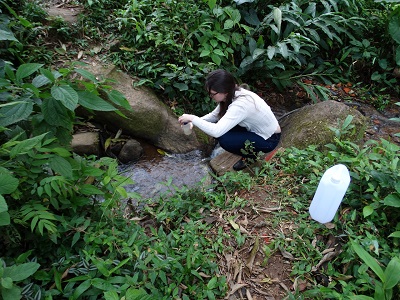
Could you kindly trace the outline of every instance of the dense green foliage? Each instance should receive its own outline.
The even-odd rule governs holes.
[[[114,63],[142,78],[141,84],[150,85],[165,94],[167,101],[175,101],[187,110],[209,111],[210,102],[202,92],[202,79],[209,70],[221,67],[228,69],[248,83],[262,80],[283,90],[295,84],[302,86],[314,101],[328,98],[328,93],[324,85],[336,82],[354,82],[371,88],[372,92],[390,90],[398,92],[398,78],[394,77],[400,65],[400,37],[397,29],[400,25],[400,7],[391,2],[353,1],[321,1],[311,2],[302,0],[288,1],[161,1],[126,1],[124,6],[114,6],[113,14],[102,28],[108,29],[107,36],[112,32],[113,39],[117,39],[120,47],[111,49],[110,57]],[[100,10],[106,1],[91,1],[86,4],[89,9]],[[303,82],[304,78],[311,78],[322,84],[309,85]],[[90,20],[94,14],[86,14],[84,18]]]
[[[313,77],[325,83],[335,80],[353,80],[371,84],[376,88],[399,88],[392,70],[400,65],[399,8],[394,2],[348,1],[240,1],[176,1],[131,1],[89,0],[80,2],[90,13],[82,17],[82,22],[73,27],[58,19],[49,20],[37,1],[1,1],[0,30],[0,290],[2,299],[221,299],[227,292],[227,279],[219,274],[218,255],[227,250],[225,241],[232,239],[240,247],[248,237],[237,230],[210,232],[213,225],[206,222],[205,214],[221,210],[231,210],[247,204],[235,194],[237,190],[268,184],[281,192],[282,202],[297,212],[275,212],[275,223],[295,220],[297,227],[290,235],[276,237],[265,252],[269,254],[284,248],[296,258],[292,276],[310,280],[315,264],[323,257],[324,243],[310,243],[318,236],[334,235],[340,240],[341,254],[318,271],[331,280],[325,285],[315,280],[311,289],[287,295],[291,299],[313,298],[320,299],[395,299],[399,294],[400,255],[399,251],[400,225],[399,147],[387,141],[372,141],[362,147],[342,139],[344,131],[351,130],[351,117],[336,132],[337,139],[322,154],[313,146],[303,150],[288,149],[272,164],[264,164],[251,175],[242,172],[226,174],[216,180],[215,186],[190,190],[176,188],[173,196],[151,199],[137,218],[130,219],[123,215],[123,200],[145,201],[123,189],[131,181],[119,174],[117,162],[109,158],[81,157],[71,152],[69,144],[76,120],[75,109],[81,106],[91,110],[111,111],[120,106],[127,108],[125,97],[77,65],[50,69],[54,53],[44,42],[46,34],[61,40],[73,37],[78,49],[89,46],[82,36],[90,36],[94,41],[117,40],[117,46],[109,49],[107,56],[124,69],[142,78],[141,84],[148,84],[164,92],[168,101],[176,101],[178,109],[203,111],[210,107],[209,99],[201,98],[203,76],[212,68],[225,67],[250,82],[260,78],[283,89],[297,82],[314,98],[324,98],[324,87],[303,84],[302,77]],[[310,220],[307,209],[309,201],[324,170],[337,162],[346,164],[351,171],[352,181],[341,209],[335,220],[336,227],[329,229]],[[140,226],[138,221],[149,216],[155,221],[147,227]],[[66,54],[65,49],[56,47],[57,54]]]
[[[277,170],[286,174],[294,174],[295,180],[283,185],[295,193],[285,201],[297,211],[295,223],[301,224],[291,235],[278,238],[270,247],[276,249],[282,247],[299,259],[294,263],[293,276],[304,278],[311,274],[318,275],[330,279],[303,293],[296,292],[301,298],[336,299],[396,299],[400,294],[400,255],[399,251],[400,225],[399,211],[400,207],[400,174],[399,169],[400,147],[385,140],[369,142],[361,148],[355,144],[340,138],[340,131],[336,130],[337,138],[334,144],[327,145],[328,153],[320,153],[313,145],[304,150],[291,149],[281,158],[279,163],[272,167],[274,171],[267,174],[267,183],[272,183],[271,178],[275,179]],[[344,164],[350,169],[351,183],[339,212],[333,222],[337,226],[330,228],[309,220],[308,205],[322,174],[328,167],[338,163]],[[331,235],[337,238],[335,248],[340,250],[340,255],[318,270],[312,270],[323,257],[327,241]],[[293,213],[278,213],[277,223],[293,219]],[[347,123],[343,130],[351,130],[351,124]],[[308,180],[306,184],[302,183],[304,179]],[[310,241],[317,241],[316,245]]]

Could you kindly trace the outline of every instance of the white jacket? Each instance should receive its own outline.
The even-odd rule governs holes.
[[[192,123],[205,133],[215,138],[217,138],[221,136],[237,125],[244,127],[249,131],[256,133],[265,139],[267,139],[276,132],[280,132],[280,128],[277,120],[270,107],[263,99],[253,92],[241,88],[235,92],[235,96],[232,102],[229,106],[224,116],[220,120],[218,114],[220,108],[219,105],[210,113],[200,118],[196,116],[193,120]]]

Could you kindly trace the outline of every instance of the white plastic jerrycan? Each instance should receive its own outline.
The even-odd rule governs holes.
[[[323,224],[329,222],[333,219],[344,196],[350,183],[350,177],[349,172],[346,166],[342,164],[338,164],[326,170],[321,179],[315,194],[309,208],[309,213],[313,219]]]

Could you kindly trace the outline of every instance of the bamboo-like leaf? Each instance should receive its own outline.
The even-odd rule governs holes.
[[[380,278],[381,282],[385,282],[385,277],[384,273],[382,269],[376,260],[366,251],[358,244],[351,240],[351,244],[353,249],[362,260],[366,263],[368,267],[370,267],[373,272]]]

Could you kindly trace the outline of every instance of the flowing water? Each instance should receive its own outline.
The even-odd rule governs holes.
[[[211,182],[210,168],[208,163],[210,159],[219,154],[220,148],[216,148],[209,158],[205,158],[201,151],[195,151],[185,154],[163,154],[159,153],[158,149],[150,145],[142,144],[145,153],[140,161],[120,166],[121,172],[126,176],[132,178],[135,183],[126,187],[129,192],[135,192],[145,199],[154,198],[170,191],[172,192],[184,186],[190,187],[194,187],[205,178],[205,184]],[[396,105],[393,110],[388,109],[385,115],[373,109],[370,105],[358,104],[356,107],[366,116],[370,118],[370,124],[365,136],[366,139],[374,139],[385,138],[399,144],[399,138],[394,137],[394,133],[400,132],[400,123],[391,121],[388,118],[399,116],[399,111]],[[278,119],[290,113],[294,110],[286,109],[280,105],[271,106]]]
[[[209,159],[205,159],[200,151],[196,150],[185,154],[162,154],[158,153],[156,148],[146,145],[145,152],[145,156],[138,162],[122,165],[120,168],[122,174],[131,178],[135,183],[126,187],[128,192],[134,192],[140,195],[140,197],[145,199],[154,198],[163,194],[172,192],[185,186],[189,187],[193,187],[199,184],[204,179],[204,184],[211,182],[210,168],[208,164]]]

